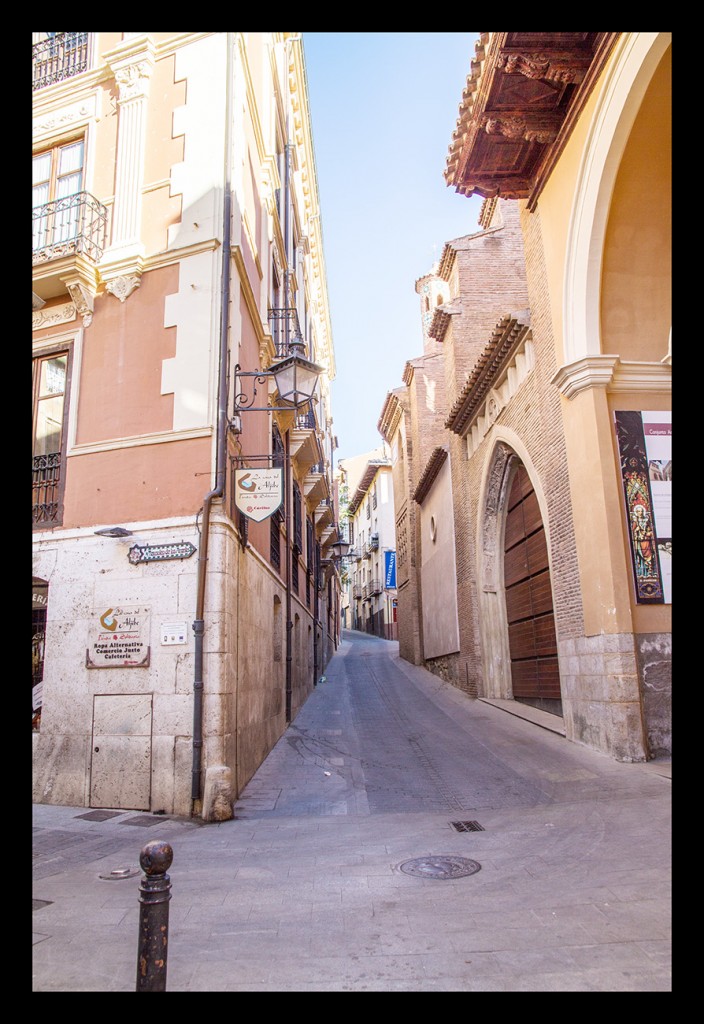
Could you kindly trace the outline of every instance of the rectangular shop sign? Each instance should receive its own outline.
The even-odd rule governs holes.
[[[148,608],[133,606],[109,606],[97,613],[89,628],[89,645],[86,651],[86,667],[94,668],[148,667],[150,662],[149,630],[150,622],[150,612]]]

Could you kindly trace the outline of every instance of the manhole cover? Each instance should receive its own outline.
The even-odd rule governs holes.
[[[473,860],[457,856],[430,856],[407,861],[401,864],[400,868],[403,872],[420,877],[439,879],[447,879],[467,876],[475,873],[482,867],[479,863]]]
[[[139,873],[138,868],[128,867],[120,867],[113,869],[109,874],[101,874],[99,877],[104,880],[119,880],[133,877]]]

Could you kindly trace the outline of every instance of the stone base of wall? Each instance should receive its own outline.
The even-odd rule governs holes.
[[[568,739],[602,751],[620,762],[641,762],[649,759],[643,724],[641,693],[635,639],[632,634],[602,634],[595,636],[564,640],[558,644],[565,734]]]
[[[649,759],[672,756],[672,720],[671,633],[641,634],[636,636],[638,670],[641,682],[642,699]]]

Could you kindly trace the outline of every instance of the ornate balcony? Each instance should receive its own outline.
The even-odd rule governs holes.
[[[33,91],[40,89],[81,73],[88,68],[88,54],[89,32],[65,32],[53,34],[51,38],[34,44],[32,48]]]
[[[105,248],[107,232],[107,208],[88,192],[79,192],[36,207],[32,211],[32,244],[33,292],[45,301],[70,290],[69,283],[75,279],[94,294],[97,280],[96,269]]]

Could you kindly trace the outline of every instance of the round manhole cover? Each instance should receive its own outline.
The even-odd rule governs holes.
[[[417,876],[436,879],[447,879],[467,876],[475,873],[480,870],[481,865],[473,860],[457,856],[430,856],[407,861],[401,864],[400,868],[403,872]]]

